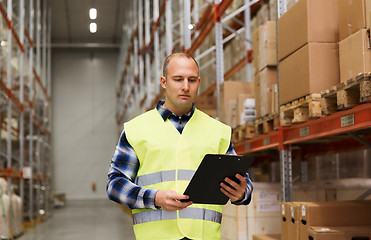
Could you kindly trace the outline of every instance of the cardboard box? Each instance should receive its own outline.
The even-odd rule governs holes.
[[[308,227],[317,226],[370,226],[371,229],[371,220],[370,216],[371,208],[371,201],[339,201],[337,202],[313,202],[301,203],[300,210],[300,240],[308,240],[309,234]]]
[[[340,72],[340,82],[345,82],[350,79],[356,76],[360,73],[367,72],[371,72],[371,59],[370,38],[368,33],[366,29],[362,29],[354,34],[348,37],[339,43]]]
[[[221,225],[221,233],[222,239],[235,240],[237,239],[236,228],[236,223],[237,219],[235,217],[225,216],[223,215]]]
[[[196,108],[214,118],[217,116],[217,100],[215,96],[197,96],[195,103]]]
[[[254,234],[280,234],[279,226],[280,228],[279,215],[266,212],[260,214],[254,210],[248,205],[234,205],[229,202],[223,206],[223,215],[221,229],[222,239],[239,240],[252,240]],[[275,199],[279,194],[273,193],[263,192],[265,193],[256,195],[256,201],[263,201],[263,205],[264,204]],[[255,205],[254,209],[260,206],[259,205]]]
[[[259,52],[259,34],[261,26],[260,26],[253,32],[252,37],[252,43],[253,57],[253,61],[252,65],[253,67],[253,71],[254,75],[255,75],[259,73],[259,61],[260,57]]]
[[[285,59],[280,63],[279,80],[280,78],[279,95],[279,104],[282,105],[299,98],[314,93],[319,93],[339,83],[339,60],[338,43],[309,43]]]
[[[279,110],[278,95],[278,85],[277,83],[272,86],[271,97],[271,113],[274,114],[278,114]]]
[[[329,227],[325,226],[323,227],[317,226],[319,227],[313,227],[309,228],[309,239],[318,240],[364,240],[371,239],[371,226],[357,227]]]
[[[289,240],[298,240],[299,238],[300,226],[300,202],[282,202],[281,205],[281,233],[282,239]]]
[[[227,123],[227,117],[228,119],[227,110],[228,101],[231,100],[235,100],[237,95],[240,94],[249,94],[253,95],[254,93],[254,83],[249,82],[231,81],[227,81],[220,84],[219,106],[219,120],[225,123]]]
[[[252,200],[250,204],[246,206],[241,207],[237,214],[242,217],[245,215],[241,214],[244,208],[246,209],[247,225],[246,231],[247,229],[248,236],[247,240],[252,240],[255,234],[281,234],[280,213],[280,189],[279,184],[273,183],[262,183],[254,182],[254,190],[252,196]]]
[[[254,81],[255,85],[254,90],[255,88],[255,99],[256,117],[259,118],[269,114],[273,113],[276,108],[278,109],[278,95],[276,91],[278,86],[274,86],[277,84],[277,72],[276,68],[272,67],[268,67],[263,69],[260,73],[256,75]],[[274,99],[276,96],[277,100]],[[277,108],[276,106],[277,103]]]
[[[252,194],[252,198],[251,202],[247,207],[247,215],[249,218],[264,217],[278,217],[279,220],[281,215],[280,212],[280,193],[279,184],[275,183],[262,183],[254,182],[254,190]]]
[[[300,0],[295,4],[284,14],[278,19],[278,57],[280,61],[308,43],[335,43],[339,41],[338,26],[338,0]]]
[[[237,127],[236,126],[236,104],[237,102],[235,97],[234,99],[228,100],[226,107],[225,116],[225,123],[233,128]]]
[[[272,217],[262,217],[252,218],[248,219],[247,223],[248,239],[248,240],[252,240],[253,238],[252,236],[256,234],[280,234],[281,229],[280,228],[280,218],[279,216],[276,216]]]
[[[287,205],[289,214],[288,225],[288,240],[297,240],[299,239],[300,225],[300,203],[298,202],[288,202]]]
[[[274,21],[269,21],[265,23],[259,28],[259,40],[258,38],[259,44],[258,43],[259,51],[259,72],[263,69],[268,66],[276,66],[277,64],[277,53],[276,26],[276,22]]]
[[[271,93],[274,92],[274,85],[277,84],[277,72],[276,68],[270,67],[268,67],[263,69],[260,73],[259,81],[260,81],[259,87],[260,95],[260,110],[261,116],[264,116],[272,113],[272,108],[274,108],[272,96],[274,96],[275,95]]]
[[[256,118],[260,118],[262,116],[261,113],[261,104],[260,87],[260,75],[259,73],[255,75],[254,80],[254,88],[255,104],[256,114]]]
[[[275,234],[271,235],[273,234],[268,235],[260,234],[258,235],[253,235],[253,240],[281,240],[281,235]]]
[[[287,202],[282,202],[281,205],[281,235],[282,239],[288,239],[288,234],[289,234],[288,230],[289,226],[289,214],[290,212],[288,207]]]
[[[357,32],[361,29],[370,29],[370,22],[371,0],[339,0],[339,41],[343,40],[349,36]]]

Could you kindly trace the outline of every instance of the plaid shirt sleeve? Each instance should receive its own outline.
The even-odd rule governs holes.
[[[250,180],[249,175],[247,172],[244,177],[245,177],[247,183],[247,187],[245,192],[245,196],[242,200],[233,202],[231,200],[232,204],[239,205],[248,205],[251,201],[251,196],[253,189],[252,181]],[[236,155],[236,153],[232,142],[231,140],[230,145],[228,151],[227,150],[226,154]]]
[[[140,163],[134,150],[127,140],[124,130],[123,130],[111,161],[110,168],[108,174],[108,181],[106,189],[108,196],[108,198],[118,203],[123,204],[132,209],[156,209],[155,204],[155,196],[158,190],[150,189],[138,186],[134,182]]]

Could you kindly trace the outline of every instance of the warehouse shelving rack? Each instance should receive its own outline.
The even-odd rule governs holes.
[[[203,5],[199,6],[200,1],[182,1],[168,0],[158,1],[140,0],[134,2],[134,12],[138,12],[138,20],[128,23],[132,26],[136,26],[131,30],[130,38],[124,35],[121,47],[117,78],[117,122],[119,130],[122,123],[148,108],[152,108],[163,95],[159,85],[154,83],[153,79],[160,79],[161,74],[160,65],[167,55],[175,51],[185,51],[193,54],[198,61],[207,56],[216,52],[216,56],[200,67],[201,73],[203,68],[215,64],[217,70],[215,78],[220,84],[224,79],[228,79],[241,69],[246,66],[248,52],[251,56],[250,28],[241,27],[235,29],[228,25],[228,21],[233,20],[238,21],[235,17],[243,11],[247,17],[245,21],[250,21],[250,7],[263,2],[263,0],[245,1],[244,5],[231,13],[227,14],[227,10],[233,1],[203,1]],[[246,40],[246,56],[224,74],[223,68],[223,44],[238,36]],[[215,26],[215,45],[203,52],[199,49],[201,45],[210,34]],[[219,88],[219,84],[214,83],[201,93],[201,95],[211,95]],[[232,33],[223,39],[223,27]],[[249,70],[246,75],[246,80],[251,81]],[[184,10],[178,12],[172,11],[172,7]],[[193,23],[194,31],[187,27]],[[153,9],[152,19],[149,9]],[[199,19],[200,11],[202,11],[202,17]],[[246,30],[244,35],[241,33]],[[136,109],[140,109],[139,113]]]
[[[47,9],[46,0],[32,0],[26,1],[22,0],[16,1],[9,0],[0,2],[2,34],[6,33],[6,37],[1,36],[1,49],[4,54],[0,59],[6,68],[1,70],[0,89],[2,100],[0,114],[2,123],[0,130],[2,134],[0,150],[1,154],[0,176],[6,178],[9,186],[8,195],[12,194],[11,186],[15,187],[15,192],[20,196],[23,202],[23,219],[25,224],[32,226],[36,220],[50,216],[51,212],[50,199],[51,195],[52,173],[51,148],[50,144],[51,138],[50,118],[51,114],[50,104],[51,100],[51,50],[50,46],[51,34],[51,11]]]
[[[198,62],[207,56],[209,57],[207,62],[199,65],[201,74],[205,68],[214,65],[216,70],[213,82],[198,95],[205,96],[210,96],[214,94],[219,98],[219,84],[229,79],[242,69],[246,68],[246,81],[251,81],[251,68],[250,63],[252,55],[250,36],[250,15],[264,0],[245,0],[242,6],[230,12],[231,0],[202,1],[186,1],[166,0],[160,1],[138,0],[133,11],[138,12],[138,20],[128,23],[134,27],[128,35],[124,35],[121,50],[117,76],[117,116],[118,131],[120,134],[124,122],[154,106],[163,95],[158,85],[154,84],[153,79],[160,79],[160,64],[166,56],[176,50],[181,50],[192,54]],[[279,131],[272,131],[267,134],[258,136],[234,145],[237,153],[246,155],[263,154],[270,150],[277,151],[280,163],[282,201],[291,201],[293,184],[292,175],[292,154],[298,146],[302,149],[301,154],[305,155],[309,151],[319,153],[346,146],[346,148],[359,147],[361,143],[369,145],[370,138],[363,132],[371,128],[370,109],[370,103],[355,108],[289,127],[279,127]],[[246,42],[245,55],[234,65],[224,73],[223,54],[223,46],[237,36]],[[281,16],[286,10],[286,0],[277,0],[277,17]],[[202,43],[212,35],[213,29],[215,33],[215,45],[210,46],[206,49],[201,48]],[[353,118],[348,116],[353,116],[354,124],[346,126],[341,126],[342,119]],[[235,16],[244,13],[243,25]],[[183,11],[171,11],[175,3],[179,5],[173,9],[183,9]],[[333,136],[341,136],[342,141],[334,141]],[[223,28],[229,31],[229,35],[223,35]],[[317,144],[315,148],[308,147],[308,143]],[[188,25],[193,24],[194,30],[188,29]],[[149,9],[153,9],[152,19]],[[329,143],[323,144],[324,139]],[[228,21],[233,20],[232,24]],[[145,29],[143,34],[143,25]]]
[[[328,116],[323,116],[320,118],[307,121],[303,123],[285,127],[278,126],[278,130],[267,133],[239,143],[235,145],[236,152],[240,154],[253,154],[260,153],[274,149],[279,151],[281,182],[282,201],[292,201],[292,190],[293,186],[292,171],[292,152],[293,147],[299,147],[302,159],[307,158],[311,155],[325,152],[364,147],[371,148],[371,103],[366,103],[350,109],[334,113]],[[277,0],[277,16],[279,17],[287,11],[286,6],[286,0]],[[362,198],[368,197],[371,191],[367,191]],[[279,71],[279,62],[276,69]],[[279,86],[279,77],[278,79],[278,88]],[[354,184],[359,186],[359,183]]]

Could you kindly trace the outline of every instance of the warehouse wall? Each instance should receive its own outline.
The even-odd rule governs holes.
[[[105,188],[110,160],[117,142],[117,130],[115,118],[116,95],[115,90],[115,82],[118,54],[117,50],[79,50],[53,49],[52,64],[52,109],[54,177],[54,187],[56,191],[65,193],[67,199],[85,199],[106,198]],[[92,191],[92,185],[96,183],[96,191]]]

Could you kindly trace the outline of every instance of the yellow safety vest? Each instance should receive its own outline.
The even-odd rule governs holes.
[[[203,158],[207,154],[222,154],[226,153],[230,144],[231,128],[212,118],[196,109],[181,135],[169,120],[164,121],[159,112],[153,109],[124,124],[125,133],[128,141],[134,149],[138,157],[140,165],[135,182],[140,186],[153,189],[166,190],[174,190],[178,193],[182,194]],[[220,231],[222,212],[222,205],[215,205],[193,204],[191,206],[179,211],[167,211],[163,209],[154,210],[150,209],[133,209],[134,232],[138,240],[153,240],[157,239],[166,240],[180,239],[186,237],[192,239],[212,240],[220,238]]]

